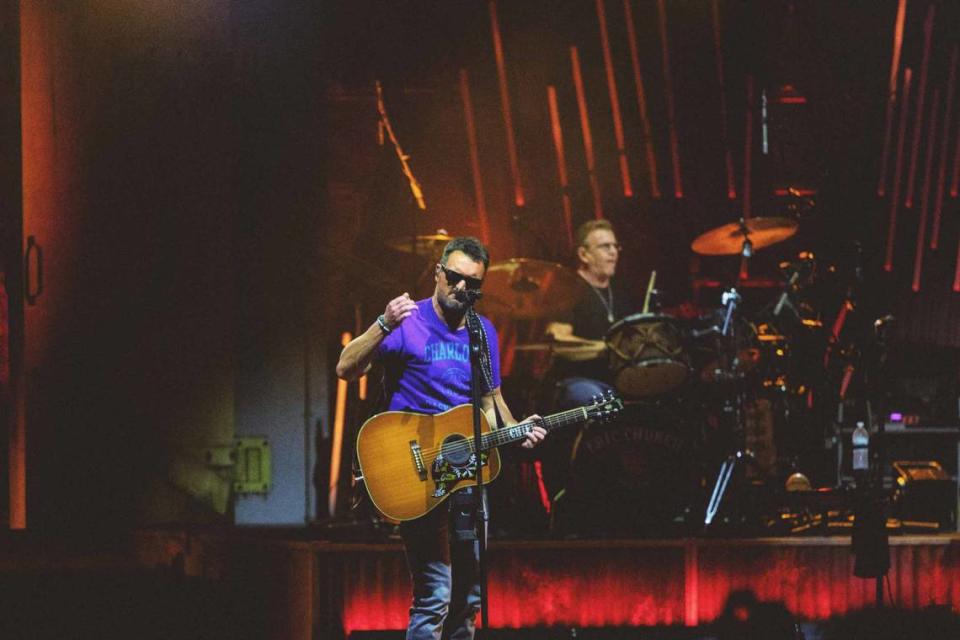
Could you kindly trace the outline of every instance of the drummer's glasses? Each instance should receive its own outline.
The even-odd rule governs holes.
[[[623,247],[620,243],[609,242],[607,243],[602,243],[594,246],[593,249],[600,249],[606,251],[616,250],[618,253],[623,251]]]
[[[480,290],[484,280],[465,275],[451,269],[449,269],[443,265],[438,265],[445,275],[447,282],[451,288],[455,288],[459,284],[461,280],[465,281],[466,288],[472,290]]]

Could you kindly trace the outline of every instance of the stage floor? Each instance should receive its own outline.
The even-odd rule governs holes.
[[[781,603],[798,621],[824,621],[875,605],[877,580],[854,577],[854,559],[849,536],[740,539],[620,540],[563,540],[493,541],[490,548],[489,617],[493,629],[654,627],[669,626],[696,627],[717,619],[732,592],[751,591],[759,601]],[[137,561],[148,566],[175,564],[187,574],[245,583],[264,593],[264,611],[277,618],[270,627],[278,638],[341,638],[359,632],[404,629],[411,589],[401,547],[398,542],[358,543],[317,540],[311,530],[235,528],[216,531],[158,530],[137,533]],[[890,571],[883,585],[887,602],[907,611],[935,606],[960,611],[960,534],[893,536],[890,540]]]

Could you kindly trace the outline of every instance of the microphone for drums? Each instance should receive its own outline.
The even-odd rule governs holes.
[[[454,292],[454,297],[460,302],[469,304],[473,304],[482,298],[482,292],[478,290],[468,289],[456,289]]]

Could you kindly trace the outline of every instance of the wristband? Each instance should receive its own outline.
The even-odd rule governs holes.
[[[387,323],[385,319],[385,315],[381,314],[376,321],[382,331],[386,335],[391,333],[392,329]]]

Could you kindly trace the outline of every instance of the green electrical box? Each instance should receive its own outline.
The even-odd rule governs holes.
[[[237,493],[254,494],[267,494],[271,487],[271,450],[268,440],[264,437],[250,437],[235,439],[236,459],[234,489]]]

